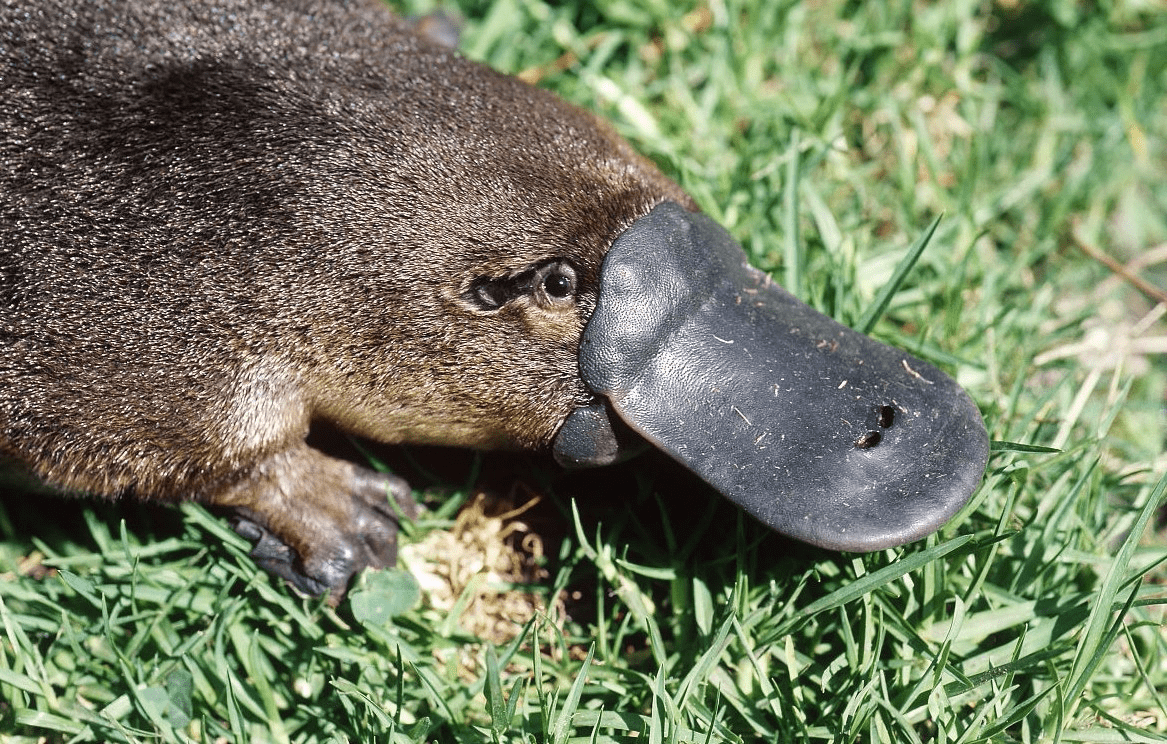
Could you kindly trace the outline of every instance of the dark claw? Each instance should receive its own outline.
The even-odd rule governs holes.
[[[250,554],[258,566],[284,579],[301,592],[315,596],[328,592],[334,604],[342,598],[352,577],[363,569],[392,566],[396,561],[396,537],[402,519],[413,519],[420,512],[407,483],[402,479],[358,469],[352,480],[349,501],[341,514],[324,513],[311,515],[316,521],[309,527],[299,528],[295,537],[308,537],[304,545],[292,546],[262,523],[261,516],[248,509],[239,509],[231,522],[232,529],[253,544]]]
[[[241,516],[235,516],[229,524],[237,534],[254,543],[248,554],[260,568],[283,578],[303,593],[315,596],[322,594],[330,587],[305,575],[299,566],[299,560],[294,551],[289,546],[256,522]]]

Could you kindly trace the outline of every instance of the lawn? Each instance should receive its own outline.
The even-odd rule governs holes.
[[[0,742],[504,742],[753,742],[1167,742],[1167,522],[1167,6],[1145,0],[927,3],[612,0],[547,4],[534,0],[463,2],[462,51],[604,115],[740,240],[755,263],[804,300],[845,323],[857,325],[936,216],[940,225],[873,328],[873,335],[943,367],[966,387],[984,414],[994,448],[983,484],[963,512],[927,541],[869,555],[842,555],[798,545],[771,534],[663,459],[648,457],[605,471],[567,476],[546,459],[394,449],[374,454],[416,485],[430,511],[403,537],[403,571],[368,574],[338,608],[297,596],[251,564],[245,543],[201,508],[163,509],[6,494],[0,501]],[[433,10],[420,0],[407,13]]]

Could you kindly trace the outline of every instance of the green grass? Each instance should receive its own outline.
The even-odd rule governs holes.
[[[544,461],[529,460],[517,478],[557,507],[563,539],[548,539],[547,576],[532,589],[550,608],[509,642],[486,644],[458,628],[458,613],[421,604],[381,621],[378,606],[412,598],[400,575],[385,572],[337,610],[296,597],[253,567],[242,541],[197,507],[173,515],[140,508],[5,498],[0,507],[0,741],[601,742],[641,738],[651,742],[1167,742],[1167,634],[1164,630],[1167,536],[1156,514],[1167,486],[1166,324],[1152,313],[1155,300],[1086,253],[1102,250],[1161,292],[1167,284],[1167,9],[1149,2],[803,3],[721,0],[699,7],[625,0],[550,6],[531,0],[465,2],[465,52],[601,112],[738,237],[759,265],[821,310],[940,364],[965,385],[984,412],[995,449],[981,490],[951,524],[923,543],[865,556],[831,554],[788,544],[652,460],[614,471],[622,508],[568,501],[566,480]],[[476,466],[437,477],[453,495],[409,539],[450,527],[453,507],[473,495]],[[881,295],[909,248],[941,214],[937,232],[881,311]],[[566,620],[554,600],[573,593]]]

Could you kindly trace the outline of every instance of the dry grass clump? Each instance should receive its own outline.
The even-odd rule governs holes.
[[[513,639],[533,617],[548,612],[543,595],[523,589],[546,580],[543,540],[521,516],[540,502],[537,495],[516,506],[516,496],[501,497],[480,492],[465,504],[448,530],[434,530],[421,541],[401,547],[401,562],[417,580],[427,605],[446,613],[457,613],[457,625],[467,633],[496,644],[503,644]]]

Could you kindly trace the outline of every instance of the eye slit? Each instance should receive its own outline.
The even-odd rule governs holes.
[[[483,311],[496,311],[520,296],[530,296],[540,305],[546,307],[563,307],[573,303],[577,288],[577,278],[574,268],[567,262],[560,260],[552,260],[541,265],[530,268],[520,273],[503,277],[480,276],[473,280],[463,295],[463,299]]]
[[[465,296],[471,302],[484,310],[496,310],[508,301],[508,288],[505,281],[491,279],[490,277],[479,277],[471,284]]]
[[[860,449],[869,449],[878,445],[882,439],[882,435],[877,431],[869,431],[858,437],[854,444],[855,448]]]

